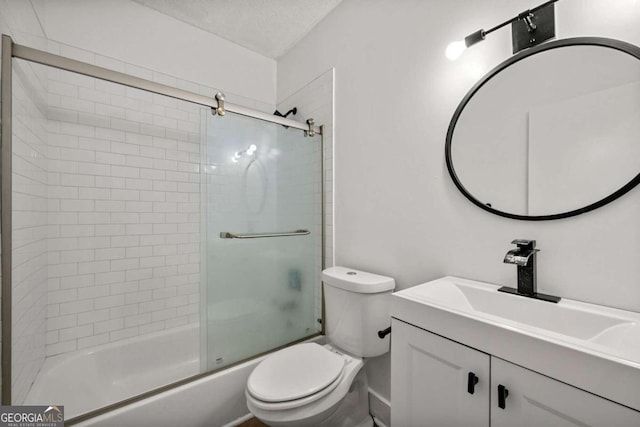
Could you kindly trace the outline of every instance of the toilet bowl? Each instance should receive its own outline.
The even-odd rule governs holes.
[[[364,363],[362,359],[345,354],[330,345],[321,346],[315,343],[303,343],[281,350],[268,357],[253,371],[248,381],[245,393],[249,410],[265,423],[274,427],[297,426],[354,426],[369,427],[373,425],[371,418],[368,414],[366,378],[362,369]],[[351,420],[350,424],[344,423]]]
[[[364,371],[365,357],[373,357],[386,353],[389,349],[389,337],[378,338],[377,332],[389,326],[389,297],[395,286],[394,279],[343,267],[333,267],[323,271],[322,278],[325,286],[326,332],[329,343],[323,346],[315,343],[298,344],[278,351],[265,358],[254,370],[249,377],[245,393],[248,407],[252,414],[271,427],[373,427],[373,420],[369,413],[367,377]]]

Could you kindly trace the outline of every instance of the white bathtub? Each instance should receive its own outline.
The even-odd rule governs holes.
[[[189,427],[233,427],[252,417],[247,408],[244,392],[248,377],[253,370],[266,356],[263,356],[210,375],[112,411],[76,425],[83,427]],[[324,343],[323,337],[317,337],[309,340]]]
[[[235,426],[252,417],[247,408],[244,390],[249,375],[262,358],[258,358],[161,393],[74,425],[84,427],[211,427],[228,427]]]
[[[199,329],[196,324],[133,338],[47,359],[28,395],[25,404],[60,404],[65,406],[65,418],[68,420],[81,414],[134,396],[153,389],[197,374],[200,368],[199,355]],[[86,427],[224,427],[234,426],[251,417],[246,406],[244,391],[249,374],[263,358],[257,358],[233,367],[138,401],[74,425]]]
[[[67,420],[81,414],[134,396],[176,381],[198,374],[200,366],[199,361],[199,329],[197,324],[181,327],[94,347],[89,349],[47,358],[27,396],[25,404],[57,404],[65,406],[65,416]]]

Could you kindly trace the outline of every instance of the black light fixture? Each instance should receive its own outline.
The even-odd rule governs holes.
[[[465,37],[463,41],[452,42],[447,48],[445,53],[448,59],[454,60],[461,56],[465,49],[485,39],[486,35],[511,23],[512,29],[512,45],[514,54],[522,50],[536,45],[555,37],[555,15],[553,3],[559,0],[550,0],[532,9],[527,10],[512,18],[486,31],[481,29]]]

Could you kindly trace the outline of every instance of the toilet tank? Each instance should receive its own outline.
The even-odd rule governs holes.
[[[394,279],[387,277],[343,267],[336,266],[326,269],[322,273],[322,278],[324,285],[325,309],[325,332],[330,343],[355,356],[362,357],[374,357],[389,352],[390,334],[381,340],[377,332],[390,326],[390,298],[395,285]]]

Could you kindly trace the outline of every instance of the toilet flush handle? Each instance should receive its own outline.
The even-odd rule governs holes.
[[[387,335],[391,333],[391,326],[389,326],[389,327],[383,330],[381,330],[377,332],[378,336],[380,339],[384,339],[386,336]]]

